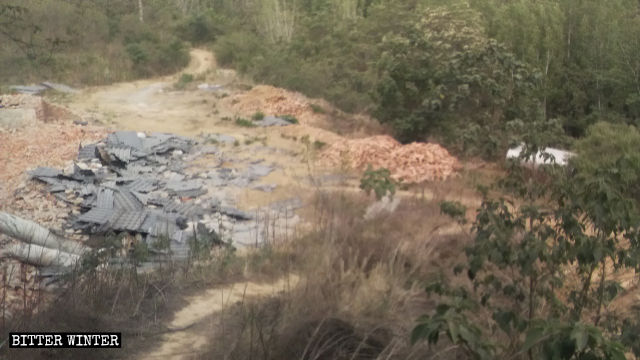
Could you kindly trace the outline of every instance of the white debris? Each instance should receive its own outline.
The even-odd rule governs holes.
[[[521,163],[536,166],[544,164],[557,164],[565,167],[571,157],[575,156],[575,153],[564,150],[552,148],[545,148],[538,151],[535,155],[524,161]],[[519,146],[509,149],[506,155],[506,159],[518,159],[523,151],[525,145],[521,144]]]

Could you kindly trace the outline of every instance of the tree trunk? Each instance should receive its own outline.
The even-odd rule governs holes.
[[[138,4],[139,20],[140,22],[144,22],[144,17],[143,4],[142,0],[138,0]]]

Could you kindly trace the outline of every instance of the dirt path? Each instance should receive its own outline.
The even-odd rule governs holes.
[[[252,86],[237,76],[234,70],[218,68],[213,53],[199,49],[192,49],[190,65],[179,73],[169,76],[86,89],[80,94],[70,99],[66,106],[89,122],[103,125],[113,129],[149,132],[165,132],[194,136],[204,133],[218,133],[230,135],[238,139],[236,144],[216,144],[226,152],[233,152],[233,156],[264,161],[275,165],[278,169],[263,179],[263,183],[278,185],[272,193],[248,189],[237,195],[238,205],[245,208],[261,207],[278,199],[309,195],[309,168],[304,144],[297,140],[308,134],[312,139],[338,136],[325,130],[302,125],[264,128],[249,128],[237,126],[230,120],[239,115],[223,99],[244,92]],[[196,79],[183,90],[177,90],[174,86],[182,74],[191,74]],[[195,88],[200,83],[222,85],[222,91],[206,91]]]
[[[189,304],[174,314],[174,318],[169,325],[170,332],[164,335],[155,350],[139,356],[138,360],[171,359],[187,359],[197,357],[214,335],[217,330],[224,326],[224,311],[235,305],[243,306],[246,299],[271,296],[288,291],[297,283],[298,279],[292,276],[287,278],[283,278],[273,283],[262,284],[253,282],[240,282],[222,287],[209,289],[200,294],[187,299]]]
[[[133,82],[122,83],[101,87],[91,88],[74,98],[68,106],[77,113],[87,119],[95,121],[117,129],[171,132],[189,135],[200,133],[204,129],[212,127],[213,123],[212,119],[213,111],[211,93],[203,91],[176,91],[173,87],[183,73],[190,74],[197,78],[217,80],[229,83],[235,80],[235,74],[224,78],[216,76],[217,67],[213,53],[194,48],[191,52],[191,62],[182,72],[169,76]]]
[[[88,89],[73,98],[66,105],[77,114],[93,123],[101,124],[116,130],[131,130],[147,132],[168,132],[191,136],[203,133],[219,133],[233,136],[238,140],[236,144],[216,144],[226,152],[233,152],[234,158],[260,159],[276,165],[277,170],[265,177],[262,182],[277,185],[276,190],[268,193],[251,189],[246,189],[234,195],[240,208],[248,209],[265,205],[277,200],[298,196],[304,200],[309,193],[307,181],[309,170],[303,144],[283,136],[283,132],[298,132],[299,136],[305,132],[304,127],[297,125],[296,129],[272,128],[243,128],[223,119],[236,116],[230,109],[224,107],[222,98],[245,91],[242,86],[237,86],[240,80],[232,70],[218,69],[213,54],[207,51],[195,49],[191,51],[191,61],[188,67],[178,74],[157,78]],[[151,352],[140,355],[136,359],[180,359],[196,357],[211,338],[212,334],[222,323],[225,309],[248,298],[269,296],[293,286],[297,279],[286,278],[271,284],[248,282],[237,283],[227,286],[208,289],[195,296],[186,299],[187,305],[176,312],[169,326],[170,331],[151,341],[158,342]],[[174,85],[184,72],[193,75],[196,80],[186,89],[177,91]],[[195,87],[198,83],[219,84],[223,86],[225,95],[221,97],[219,92],[203,91]]]
[[[163,77],[88,89],[71,99],[67,106],[77,114],[93,123],[102,124],[113,129],[149,132],[168,132],[191,136],[203,133],[217,133],[230,135],[236,138],[235,144],[216,144],[223,152],[232,153],[235,159],[245,158],[252,161],[259,160],[275,165],[277,170],[262,179],[262,183],[277,185],[274,191],[266,192],[248,188],[234,194],[238,207],[245,210],[266,205],[272,202],[297,196],[304,201],[312,194],[315,186],[331,189],[337,184],[310,182],[310,176],[320,180],[325,174],[322,169],[313,169],[313,153],[308,145],[316,139],[339,141],[341,137],[329,131],[301,124],[293,126],[261,128],[249,128],[239,127],[229,120],[238,116],[223,99],[247,91],[242,80],[231,70],[218,68],[213,54],[207,51],[195,49],[191,51],[191,64],[180,73]],[[186,299],[187,305],[175,313],[169,326],[172,330],[155,340],[158,344],[152,352],[140,355],[137,359],[180,359],[196,357],[223,321],[224,309],[249,297],[267,296],[289,288],[295,282],[290,279],[282,279],[272,284],[260,284],[252,282],[237,283],[230,286],[208,289],[197,295]],[[185,89],[177,90],[175,84],[184,72],[193,75],[196,80]],[[200,83],[222,85],[223,91],[206,91],[195,88]],[[342,190],[353,187],[353,191],[359,191],[356,184],[344,183]],[[299,139],[307,138],[306,144]]]

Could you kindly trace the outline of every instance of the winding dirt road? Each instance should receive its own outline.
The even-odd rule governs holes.
[[[287,278],[283,278],[273,283],[240,282],[223,287],[209,289],[188,299],[188,304],[174,314],[173,319],[169,325],[170,331],[161,338],[156,349],[148,353],[140,355],[137,359],[142,360],[169,359],[184,359],[197,358],[213,338],[214,334],[224,325],[224,311],[235,305],[243,306],[246,300],[251,298],[273,296],[283,292],[288,292],[299,280],[292,276]]]
[[[191,136],[207,132],[231,135],[239,139],[239,144],[225,146],[224,151],[233,152],[234,157],[261,159],[276,164],[278,169],[263,179],[265,183],[277,184],[276,190],[270,193],[247,189],[238,195],[236,200],[241,207],[248,208],[265,205],[273,201],[297,195],[301,197],[310,192],[304,180],[309,170],[301,151],[302,145],[281,135],[282,130],[265,128],[241,128],[223,118],[236,116],[230,109],[225,108],[218,93],[195,89],[177,90],[174,86],[182,74],[191,74],[199,82],[222,85],[227,96],[243,91],[235,85],[240,81],[233,70],[218,69],[213,54],[205,50],[193,49],[189,66],[177,74],[158,78],[91,88],[72,98],[67,105],[73,112],[94,123],[102,124],[113,129],[149,132],[168,132]],[[173,315],[173,320],[167,325],[170,331],[149,340],[154,344],[151,352],[137,355],[135,359],[187,359],[197,357],[221,323],[224,309],[250,298],[269,296],[288,289],[296,283],[297,279],[289,277],[270,284],[243,282],[205,290],[194,296],[186,298],[187,304]],[[259,143],[268,144],[262,147]]]

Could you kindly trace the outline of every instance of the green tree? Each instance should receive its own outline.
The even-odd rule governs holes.
[[[631,166],[629,156],[620,153],[616,160],[604,163],[594,171],[569,170],[555,166],[543,167],[546,176],[532,177],[530,170],[514,165],[509,174],[501,183],[503,190],[513,195],[491,199],[486,194],[472,227],[475,241],[466,249],[467,262],[455,270],[465,272],[473,287],[459,291],[475,305],[492,314],[491,329],[496,335],[484,333],[474,335],[476,346],[458,339],[457,343],[478,358],[488,358],[480,352],[489,344],[487,338],[504,339],[503,344],[488,356],[502,358],[520,357],[547,359],[624,359],[624,347],[616,341],[622,321],[607,310],[607,306],[622,289],[611,274],[624,269],[638,269],[640,249],[638,230],[640,215],[635,201],[627,196],[630,184],[625,169]],[[468,323],[439,322],[437,314],[421,318],[413,339],[429,338],[429,333],[435,331],[450,333]],[[449,307],[459,301],[448,293],[441,291]],[[467,306],[456,311],[474,319]]]
[[[517,60],[504,46],[485,35],[477,13],[466,9],[452,10],[438,8],[425,10],[416,24],[402,32],[387,36],[382,46],[384,51],[379,64],[381,75],[375,94],[377,106],[376,114],[381,121],[391,123],[400,139],[406,141],[423,140],[430,136],[434,136],[462,152],[471,152],[489,157],[497,155],[508,143],[508,123],[516,119],[527,123],[539,118],[538,102],[533,92],[537,75],[525,64]]]

